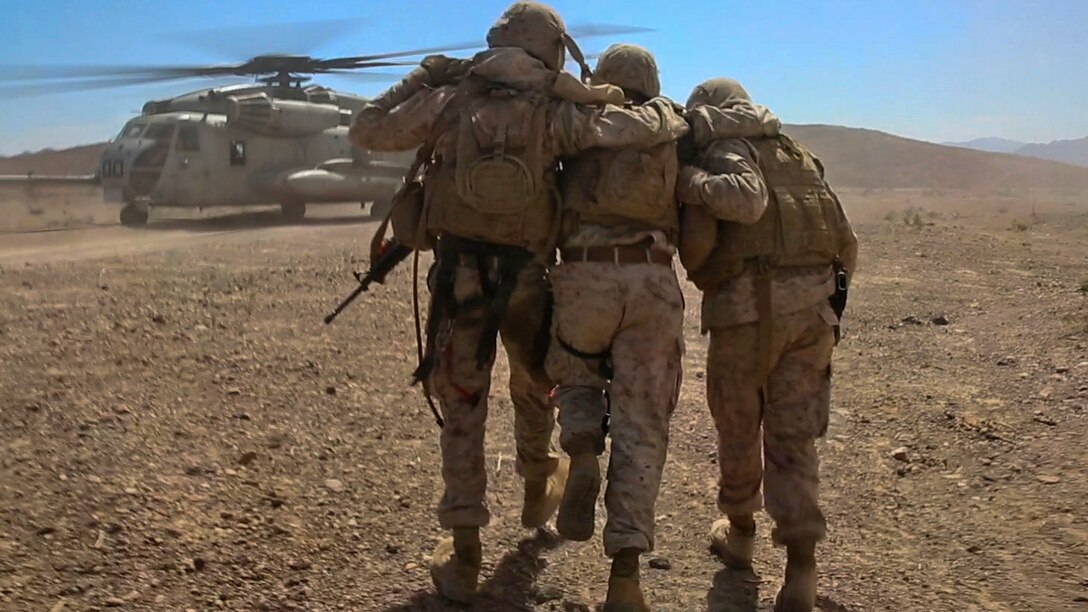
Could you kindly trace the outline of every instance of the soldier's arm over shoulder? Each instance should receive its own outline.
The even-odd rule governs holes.
[[[556,100],[551,128],[553,137],[561,154],[570,155],[591,148],[650,147],[679,139],[689,130],[687,123],[674,103],[664,98],[656,98],[640,106],[624,107],[609,104],[593,107]]]
[[[703,206],[715,217],[722,220],[750,224],[754,223],[760,219],[768,205],[768,194],[766,184],[755,159],[755,155],[748,143],[739,139],[716,141],[706,158],[705,166],[716,170],[713,172],[693,166],[685,166],[681,169],[677,184],[677,196],[683,203]]]
[[[406,79],[366,105],[358,114],[349,132],[350,140],[357,146],[377,151],[403,151],[415,148],[424,143],[455,90],[453,86],[433,88],[419,86],[413,82],[413,75]]]

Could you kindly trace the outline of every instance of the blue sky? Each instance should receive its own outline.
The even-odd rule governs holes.
[[[790,123],[827,123],[877,129],[914,138],[941,141],[990,136],[1036,141],[1088,136],[1088,69],[1084,68],[1088,53],[1088,2],[1081,0],[786,0],[648,1],[558,0],[552,3],[569,23],[604,22],[652,27],[654,32],[625,36],[625,40],[649,47],[658,58],[665,93],[682,101],[699,80],[724,75],[740,79],[754,96]],[[5,0],[0,32],[0,63],[172,64],[233,62],[265,52],[302,52],[321,57],[377,53],[481,38],[508,0],[466,2],[403,0],[398,2],[175,0],[164,2],[108,0]],[[0,94],[0,154],[91,142],[111,137],[148,100],[199,88],[201,80],[17,99]],[[265,24],[349,18],[338,37],[307,47],[295,39],[256,39],[249,28]],[[359,80],[321,79],[323,84],[363,94],[378,92],[384,85]],[[241,38],[204,34],[202,44],[185,43],[178,34],[213,28],[240,28]],[[612,39],[598,38],[580,41],[586,53],[603,49]]]

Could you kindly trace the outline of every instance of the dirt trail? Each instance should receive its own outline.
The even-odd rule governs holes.
[[[69,610],[456,610],[433,597],[425,561],[440,534],[433,510],[440,494],[436,432],[416,389],[406,385],[414,360],[410,274],[406,265],[328,328],[320,318],[353,284],[348,272],[365,254],[372,225],[322,221],[300,227],[174,228],[135,233],[120,228],[37,235],[13,245],[0,236],[0,557],[0,610]],[[851,297],[845,340],[836,356],[834,407],[829,437],[821,443],[824,499],[832,533],[822,548],[822,610],[1084,610],[1088,599],[1088,318],[1088,215],[1070,214],[1041,220],[1023,231],[997,230],[980,217],[916,228],[897,223],[860,223],[864,264]],[[728,572],[706,552],[706,531],[715,517],[713,428],[704,404],[705,339],[698,334],[697,308],[688,309],[686,378],[672,426],[670,454],[658,510],[658,550],[647,558],[642,572],[657,610],[769,610],[782,570],[783,554],[769,545],[767,518],[761,519],[755,573]],[[494,522],[485,533],[484,592],[474,610],[593,610],[603,598],[607,567],[598,540],[577,545],[519,527],[520,481],[514,471],[509,397],[497,381],[488,435],[489,502]]]

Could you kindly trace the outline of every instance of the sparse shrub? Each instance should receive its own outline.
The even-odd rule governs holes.
[[[884,220],[889,223],[893,223],[895,220],[897,216],[895,212],[891,211],[892,212],[888,212],[884,217]]]
[[[1008,212],[1008,208],[1006,206],[1002,206],[997,209],[998,214],[1005,214]]]
[[[1025,232],[1031,227],[1025,223],[1018,220],[1014,220],[1010,226],[1010,231],[1019,232]]]
[[[1088,277],[1080,282],[1079,289],[1080,292],[1088,297]]]

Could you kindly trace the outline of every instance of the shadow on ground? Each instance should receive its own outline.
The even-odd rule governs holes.
[[[548,563],[542,557],[543,553],[558,547],[565,541],[554,533],[540,529],[532,537],[521,540],[516,549],[504,555],[490,578],[482,584],[476,601],[467,607],[451,603],[437,595],[432,589],[414,594],[408,602],[386,608],[385,612],[409,612],[451,610],[493,611],[534,610],[538,592],[535,582]]]

